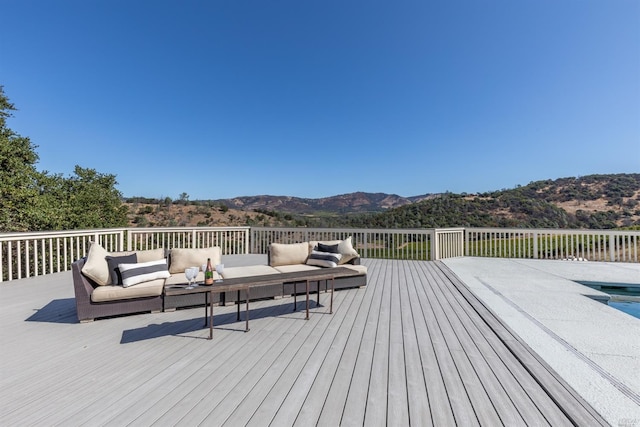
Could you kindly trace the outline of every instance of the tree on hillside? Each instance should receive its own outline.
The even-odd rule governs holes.
[[[115,175],[100,173],[93,169],[89,169],[76,166],[73,175],[66,180],[68,203],[68,216],[67,227],[72,229],[114,227],[122,227],[127,225],[127,207],[121,203],[122,195],[115,187],[117,183]]]
[[[16,110],[4,93],[3,86],[0,86],[0,231],[24,231],[29,230],[32,222],[32,217],[36,211],[36,199],[39,193],[37,185],[38,173],[35,167],[38,157],[35,151],[35,147],[31,142],[29,138],[20,136],[6,126],[6,119],[12,116],[12,111]]]
[[[32,231],[89,228],[105,228],[127,226],[127,207],[121,203],[122,194],[114,187],[117,183],[114,175],[99,173],[92,169],[86,169],[76,165],[73,176],[64,179],[63,175],[37,171],[35,165],[39,158],[29,138],[19,136],[6,126],[6,120],[15,109],[0,86],[0,231]]]

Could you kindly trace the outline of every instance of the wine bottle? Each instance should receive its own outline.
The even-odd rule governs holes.
[[[210,257],[207,260],[207,264],[204,276],[205,276],[205,279],[204,284],[207,285],[213,285],[214,280],[213,279],[213,270]]]

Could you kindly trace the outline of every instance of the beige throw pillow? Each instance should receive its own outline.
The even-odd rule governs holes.
[[[134,252],[136,253],[138,262],[143,262],[156,261],[161,260],[165,258],[165,252],[164,248],[157,248],[159,249],[145,250],[141,250]]]
[[[286,244],[272,243],[270,246],[270,265],[274,267],[278,266],[300,264],[305,264],[309,254],[309,249],[308,245],[305,241],[304,243],[292,244]]]
[[[106,258],[109,254],[101,245],[95,242],[91,242],[90,245],[86,261],[82,269],[82,273],[86,276],[91,279],[97,284],[101,286],[105,286],[110,284],[110,276],[108,264]]]
[[[216,265],[221,263],[221,252],[220,247],[215,247],[207,248],[189,249],[175,248],[170,250],[170,263],[169,272],[172,274],[184,272],[187,267],[199,267],[206,263],[209,257],[211,260],[212,266],[215,270]]]
[[[338,249],[342,255],[342,259],[340,260],[340,264],[343,264],[355,258],[359,257],[359,253],[354,249],[352,242],[352,236],[349,236],[348,238],[340,242]]]

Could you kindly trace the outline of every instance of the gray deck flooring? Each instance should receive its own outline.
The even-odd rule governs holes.
[[[0,284],[0,425],[248,425],[263,426],[354,425],[441,426],[592,425],[607,424],[467,290],[465,286],[441,263],[365,259],[369,272],[368,287],[335,292],[333,316],[328,313],[328,294],[321,294],[321,306],[313,305],[310,320],[304,321],[304,310],[292,312],[293,298],[252,302],[250,332],[244,333],[244,321],[236,322],[234,307],[215,307],[214,341],[207,340],[208,329],[203,329],[203,308],[185,309],[174,312],[117,317],[80,325],[76,320],[70,272]]]

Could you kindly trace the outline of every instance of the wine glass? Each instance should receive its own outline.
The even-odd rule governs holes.
[[[192,271],[190,267],[189,267],[185,269],[184,273],[187,280],[188,281],[186,289],[192,289],[191,285],[192,275]]]
[[[195,287],[191,285],[192,280],[197,276],[193,274],[196,272],[194,271],[193,267],[189,267],[185,269],[185,277],[186,277],[188,281],[188,285],[186,289],[192,289]]]
[[[222,282],[223,280],[222,273],[223,275],[224,268],[224,264],[217,264],[215,267],[217,274],[218,272],[219,278],[217,281],[218,282]]]
[[[192,273],[193,284],[192,287],[196,287],[199,286],[196,281],[199,271],[199,267],[195,266],[193,267],[191,267]]]

